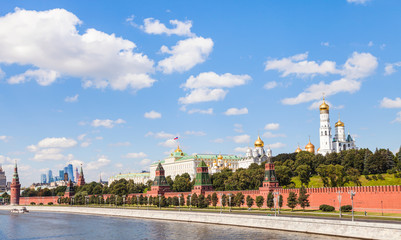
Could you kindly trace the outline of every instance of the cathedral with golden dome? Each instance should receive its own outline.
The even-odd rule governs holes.
[[[239,168],[248,168],[252,163],[256,163],[260,165],[263,161],[267,161],[268,159],[272,157],[272,152],[270,148],[269,148],[265,151],[264,147],[264,143],[262,139],[261,139],[259,135],[257,139],[254,143],[254,149],[251,149],[249,146],[246,152],[245,156],[239,163]]]

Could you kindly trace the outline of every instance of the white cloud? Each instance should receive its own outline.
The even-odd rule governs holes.
[[[377,67],[378,63],[377,58],[372,55],[369,53],[360,53],[354,52],[350,58],[349,57],[343,67],[342,73],[346,78],[351,79],[358,79],[367,77],[373,73]]]
[[[169,133],[167,133],[163,131],[155,133],[151,132],[149,132],[144,136],[146,137],[151,136],[158,139],[172,139],[178,135],[176,133],[176,135]]]
[[[238,152],[245,153],[247,151],[248,147],[237,147],[233,150],[236,152]]]
[[[218,101],[223,100],[228,92],[228,90],[218,89],[199,88],[201,89],[195,89],[193,90],[184,97],[180,97],[178,101],[182,104],[191,104],[203,102],[214,101]]]
[[[306,60],[308,56],[308,52],[296,55],[286,58],[269,60],[265,62],[265,71],[274,70],[278,70],[276,71],[282,72],[282,77],[289,76],[287,75],[294,74],[300,76],[313,76],[317,74],[323,74],[321,75],[337,73],[338,71],[336,68],[336,63],[332,61],[325,61],[320,64],[314,61],[308,61]]]
[[[184,22],[177,20],[169,20],[170,24],[174,26],[174,28],[167,28],[162,22],[161,24],[159,20],[151,18],[148,18],[144,19],[144,25],[139,27],[143,30],[143,31],[149,34],[154,34],[156,35],[165,34],[169,36],[171,35],[186,36],[191,37],[196,35],[191,32],[192,22],[188,20]],[[134,19],[132,18],[131,22]]]
[[[87,163],[86,168],[88,170],[96,170],[103,167],[108,165],[111,161],[106,156],[102,156],[98,158],[98,160]]]
[[[144,159],[140,161],[140,165],[144,166],[145,165],[150,165],[148,164],[152,161],[149,159]]]
[[[172,139],[168,139],[163,142],[160,142],[158,145],[165,147],[173,148],[174,147],[177,145],[177,141]]]
[[[128,153],[122,157],[126,158],[142,158],[147,157],[147,154],[143,153],[144,152],[141,152],[137,153]]]
[[[241,115],[248,114],[248,109],[246,108],[240,108],[242,109],[234,108],[230,108],[225,112],[223,113],[228,116],[237,115]]]
[[[318,101],[314,101],[308,108],[310,110],[315,110],[319,109],[320,106],[323,102],[323,100],[316,100]],[[334,105],[330,102],[326,100],[325,99],[325,103],[329,105],[331,109],[338,109],[336,110],[343,109],[344,107],[344,105],[340,105],[336,106]]]
[[[84,29],[82,35],[76,27],[83,23],[72,13],[64,9],[55,9],[44,11],[30,11],[17,8],[14,11],[0,18],[0,45],[2,50],[0,54],[0,63],[15,64],[34,67],[23,73],[9,78],[8,82],[13,84],[26,82],[32,79],[44,86],[52,84],[60,76],[81,78],[85,87],[105,88],[109,86],[116,90],[123,90],[129,88],[137,90],[151,86],[156,81],[148,76],[154,72],[154,62],[145,55],[133,51],[136,47],[135,43],[112,34],[105,33],[92,28]]]
[[[204,72],[199,74],[199,75],[195,77],[192,74],[182,86],[187,89],[208,88],[230,88],[243,85],[252,79],[249,75],[243,74],[245,75],[234,75],[230,73],[226,73],[221,75],[219,75],[214,72]]]
[[[42,148],[68,148],[73,147],[78,143],[73,139],[71,139],[63,137],[61,138],[46,138],[38,142],[37,147]]]
[[[94,127],[101,127],[112,128],[117,124],[121,124],[126,123],[126,121],[122,119],[113,120],[107,119],[96,119],[92,121],[91,125]]]
[[[90,146],[91,144],[91,142],[89,141],[84,141],[86,142],[82,142],[80,145],[80,146],[85,148],[86,147]]]
[[[246,134],[242,135],[240,135],[232,137],[233,141],[236,143],[246,143],[250,142],[250,136]]]
[[[148,112],[147,111],[144,115],[145,118],[154,119],[160,118],[162,117],[161,113],[157,112],[152,110],[153,111]]]
[[[284,134],[275,134],[271,132],[265,132],[263,135],[264,138],[273,138],[282,137],[286,137],[286,135]]]
[[[383,108],[401,108],[401,98],[398,97],[393,100],[386,97],[384,97],[381,102],[380,105]]]
[[[32,159],[32,160],[37,161],[56,160],[54,161],[65,160],[68,158],[62,153],[63,150],[59,148],[46,148],[44,149],[40,149],[37,151]]]
[[[68,97],[69,96],[66,97],[64,101],[67,102],[71,103],[79,101],[78,100],[79,95],[77,93],[76,95]]]
[[[76,138],[80,141],[84,140],[84,138],[88,135],[86,134],[82,134],[80,135]]]
[[[395,122],[400,122],[401,124],[401,111],[397,113],[397,115],[396,120],[395,118],[392,122],[394,123]]]
[[[234,124],[234,131],[237,132],[242,133],[243,132],[243,128],[242,124]]]
[[[347,0],[348,3],[360,4],[363,5],[371,0]]]
[[[21,74],[10,77],[7,81],[10,84],[19,84],[27,82],[31,80],[35,80],[39,85],[44,86],[48,86],[52,84],[52,83],[56,81],[56,79],[60,77],[60,75],[57,71],[49,70],[38,69],[36,70],[28,70],[25,72]]]
[[[395,70],[396,67],[401,67],[401,62],[396,62],[394,63],[386,63],[385,66],[385,75],[390,75],[396,72],[396,68]]]
[[[0,164],[9,163],[16,163],[14,162],[19,160],[20,159],[12,158],[11,158],[7,156],[0,155]]]
[[[204,136],[207,134],[202,131],[186,131],[185,134],[187,135],[200,136]]]
[[[269,90],[274,88],[278,86],[276,85],[278,85],[276,81],[269,81],[271,82],[267,82],[264,86],[265,89]]]
[[[223,143],[224,141],[224,139],[220,138],[218,138],[213,140],[210,142],[219,143]]]
[[[162,72],[166,74],[170,74],[174,72],[182,72],[186,71],[190,69],[196,65],[204,62],[207,58],[211,52],[213,48],[213,43],[212,39],[208,38],[199,37],[195,37],[182,40],[178,41],[177,44],[170,49],[168,47],[163,45],[160,52],[170,54],[171,56],[162,60],[158,62],[158,67]]]
[[[109,146],[114,146],[112,147],[117,146],[129,146],[132,144],[129,142],[118,142],[116,143],[110,143]]]
[[[8,142],[10,138],[11,137],[7,136],[3,135],[4,136],[0,136],[0,140],[4,142]]]
[[[269,144],[269,147],[272,149],[282,148],[286,146],[286,144],[280,142],[276,142],[278,143]]]
[[[269,123],[265,125],[264,129],[267,130],[275,130],[279,129],[279,125],[280,127],[279,123]]]
[[[123,164],[122,163],[118,163],[114,165],[118,168],[122,168],[123,166]]]
[[[328,42],[321,42],[321,46],[329,47],[330,45],[330,43]]]
[[[213,108],[209,108],[204,110],[200,109],[192,109],[188,110],[188,112],[186,113],[191,114],[197,113],[202,114],[206,114],[210,115],[213,114]]]
[[[373,41],[369,41],[368,46],[371,47],[374,45]]]

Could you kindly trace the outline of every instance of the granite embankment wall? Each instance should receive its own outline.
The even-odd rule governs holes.
[[[338,210],[339,208],[339,203],[338,196],[341,195],[341,205],[351,205],[351,201],[349,192],[353,190],[356,194],[354,198],[354,207],[356,211],[378,212],[393,213],[401,213],[401,186],[367,186],[365,187],[350,187],[328,188],[308,188],[307,191],[310,196],[310,207],[306,209],[318,209],[320,205],[325,204],[333,206]],[[266,208],[266,204],[267,192],[263,192],[258,190],[248,190],[250,191],[209,191],[205,192],[205,195],[211,195],[216,192],[219,199],[218,206],[220,206],[220,196],[223,194],[236,194],[240,192],[244,193],[245,199],[249,194],[254,200],[258,196],[262,196],[266,199],[263,208]],[[46,205],[50,202],[57,204],[58,197],[20,197],[20,205],[28,205],[32,202],[38,204],[42,203]],[[295,192],[298,196],[299,192],[299,189],[276,189],[283,197],[283,207],[286,209],[287,199],[290,192]],[[187,196],[192,192],[168,192],[164,194],[165,198],[184,195],[186,202]],[[139,194],[131,194],[127,197],[133,197]],[[105,199],[111,195],[103,195]],[[253,208],[257,208],[256,204],[254,204]]]
[[[355,222],[339,220],[316,219],[308,218],[286,217],[262,216],[247,215],[241,214],[221,214],[213,213],[168,211],[148,210],[123,209],[101,208],[69,207],[45,206],[29,206],[28,210],[33,211],[56,212],[84,214],[90,214],[140,218],[166,220],[171,221],[193,222],[213,224],[218,224],[269,229],[298,232],[338,236],[370,239],[401,239],[401,224],[394,224],[370,222]],[[0,210],[12,209],[12,206],[0,206]]]

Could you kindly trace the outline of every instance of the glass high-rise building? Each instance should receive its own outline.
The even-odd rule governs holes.
[[[6,191],[7,184],[6,177],[5,173],[1,166],[0,167],[0,192],[2,192]]]
[[[72,164],[68,164],[67,166],[68,180],[70,180],[74,182],[75,182],[74,179],[73,171],[73,167]]]
[[[46,184],[47,177],[46,174],[41,174],[41,184]]]
[[[48,173],[48,183],[50,183],[54,182],[52,171],[53,170],[49,170]]]
[[[59,170],[59,174],[58,178],[59,180],[63,180],[64,178],[64,170]]]

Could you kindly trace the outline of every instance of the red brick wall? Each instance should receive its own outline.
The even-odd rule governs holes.
[[[31,202],[35,202],[37,206],[38,205],[41,203],[43,203],[43,205],[48,205],[49,202],[53,202],[53,204],[59,204],[57,203],[58,197],[56,196],[47,196],[45,197],[21,197],[20,200],[20,205],[30,205]]]

